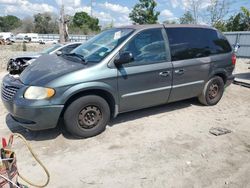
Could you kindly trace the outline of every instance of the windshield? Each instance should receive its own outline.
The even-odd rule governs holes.
[[[62,46],[61,44],[56,44],[51,47],[47,48],[40,53],[44,54],[48,54]]]
[[[114,29],[106,30],[99,34],[94,37],[78,47],[70,53],[78,54],[84,57],[86,63],[91,62],[97,63],[104,59],[111,52],[119,45],[130,35],[131,35],[134,30],[132,29],[124,28],[118,29],[120,28],[116,28]]]

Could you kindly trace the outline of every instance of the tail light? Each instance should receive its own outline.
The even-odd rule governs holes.
[[[234,53],[232,56],[232,65],[235,65],[236,63],[236,55]]]

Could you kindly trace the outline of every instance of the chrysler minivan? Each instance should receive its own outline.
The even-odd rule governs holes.
[[[60,118],[63,118],[67,131],[78,137],[90,137],[103,132],[110,119],[122,113],[190,98],[197,97],[203,105],[216,105],[220,100],[224,91],[224,87],[229,85],[234,79],[232,72],[235,66],[236,58],[228,41],[219,31],[211,27],[196,25],[136,25],[114,28],[104,31],[97,35],[68,54],[58,55],[44,55],[40,57],[23,71],[20,77],[4,76],[1,92],[3,103],[15,121],[24,127],[33,130],[47,129],[56,127]]]

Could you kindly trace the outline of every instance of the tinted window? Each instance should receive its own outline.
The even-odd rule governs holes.
[[[231,46],[225,37],[226,36],[224,36],[219,32],[215,30],[210,30],[206,31],[209,32],[210,36],[209,40],[210,44],[211,54],[215,54],[226,53],[233,51],[232,50]]]
[[[65,53],[69,53],[80,45],[81,44],[71,44],[73,45],[69,45],[65,47],[60,50],[61,52],[67,54]]]
[[[168,28],[167,31],[168,36],[171,50],[171,53],[172,61],[188,59],[194,58],[205,57],[216,54],[225,53],[232,51],[230,45],[223,35],[215,30],[211,29],[193,28]]]
[[[164,39],[162,34],[162,30],[160,29],[152,29],[144,31],[143,31],[138,34],[126,44],[122,51],[128,51],[132,53],[134,58],[133,62],[129,64],[138,65],[154,63],[162,62],[167,60],[166,53],[166,48]]]

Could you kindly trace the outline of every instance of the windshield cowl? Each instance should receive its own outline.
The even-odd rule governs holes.
[[[72,53],[64,53],[66,54],[61,54],[60,56],[67,59],[68,58],[72,59],[73,61],[76,60],[80,60],[81,63],[86,64],[88,63],[85,61],[84,56],[80,55],[82,54]]]

